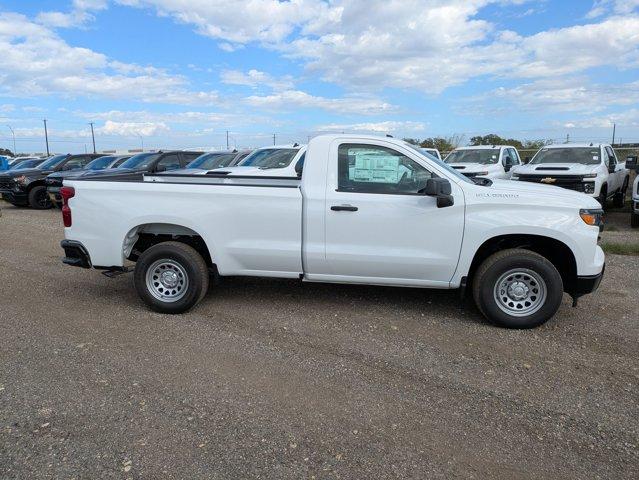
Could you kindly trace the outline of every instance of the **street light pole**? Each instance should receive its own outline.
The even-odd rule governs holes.
[[[141,140],[141,144],[142,152],[144,152],[144,143],[143,138],[141,134],[136,134],[140,139]]]
[[[93,122],[89,122],[89,124],[91,128],[92,139],[93,145],[93,153],[96,154],[95,136],[94,135],[94,124]]]
[[[13,154],[15,155],[17,154],[16,149],[15,137],[15,133],[13,129],[10,125],[7,124],[6,126],[9,128],[12,134],[13,140]]]
[[[49,145],[48,139],[47,124],[47,120],[45,119],[43,119],[44,125],[45,138],[46,146],[47,156],[50,156]]]

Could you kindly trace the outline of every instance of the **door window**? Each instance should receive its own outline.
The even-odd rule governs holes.
[[[87,156],[78,156],[68,160],[64,165],[63,170],[73,170],[78,169],[83,167],[91,161],[91,157]]]
[[[610,147],[605,147],[606,153],[609,158],[612,166],[617,164],[616,154],[615,156],[614,150]]]
[[[517,152],[516,149],[511,149],[513,148],[509,149],[509,154],[512,160],[511,164],[514,166],[514,165],[518,165],[521,163]]]
[[[341,144],[338,149],[338,191],[362,193],[395,194],[414,195],[424,188],[427,180],[433,177],[430,171],[405,155],[387,147],[363,144]]]
[[[156,170],[161,171],[165,171],[172,170],[180,168],[180,164],[179,159],[177,154],[167,154],[158,162],[156,166]]]

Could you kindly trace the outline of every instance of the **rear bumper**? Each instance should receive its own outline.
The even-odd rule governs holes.
[[[62,260],[63,263],[69,265],[84,268],[91,268],[92,265],[89,253],[83,245],[79,242],[71,240],[61,240],[61,246],[64,250],[65,256]]]
[[[62,198],[59,192],[60,192],[61,187],[57,186],[53,187],[49,186],[47,186],[47,192],[50,199],[54,204],[61,204],[62,202]]]
[[[605,263],[602,270],[599,274],[595,275],[585,276],[578,276],[575,286],[575,291],[570,293],[576,297],[588,294],[595,292],[598,288],[603,278],[605,270]]]

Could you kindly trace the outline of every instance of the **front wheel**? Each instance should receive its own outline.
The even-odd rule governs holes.
[[[28,195],[28,202],[31,208],[36,209],[49,209],[53,206],[51,201],[48,195],[46,187],[40,185],[32,188]]]
[[[142,300],[152,309],[159,312],[173,314],[182,313],[194,307],[204,296],[208,290],[209,280],[209,273],[205,262],[200,254],[191,246],[178,242],[163,242],[147,249],[142,253],[137,261],[134,274],[135,287]]]
[[[627,188],[628,188],[628,179],[627,177],[624,181],[623,185],[619,192],[616,193],[613,199],[613,205],[618,208],[622,208],[624,206]]]
[[[563,294],[563,284],[561,276],[552,263],[542,256],[534,252],[522,249],[508,249],[494,254],[486,259],[479,267],[473,278],[473,297],[479,309],[489,321],[501,327],[524,329],[537,327],[553,317],[561,305]]]

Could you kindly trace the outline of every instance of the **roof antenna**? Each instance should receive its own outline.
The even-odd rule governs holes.
[[[300,145],[296,142],[296,144],[295,142],[293,146],[294,148],[299,146]]]

